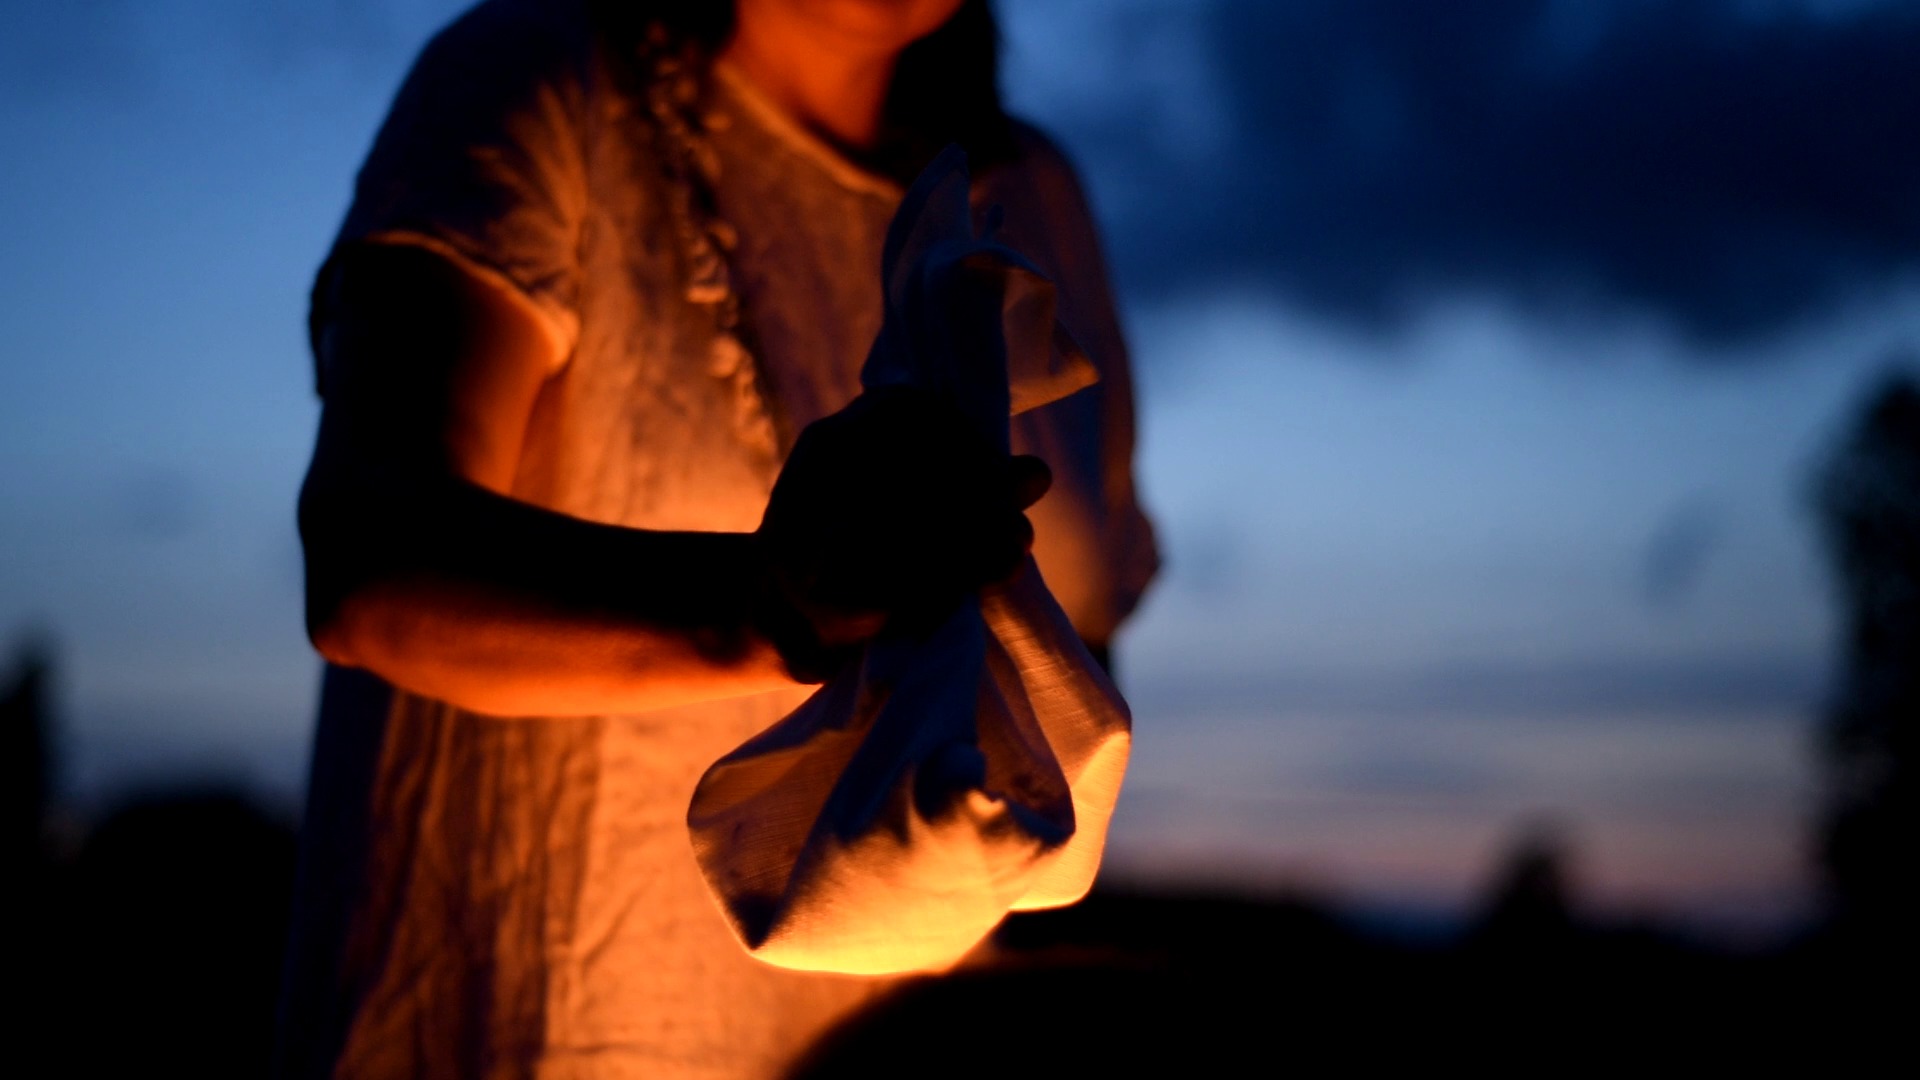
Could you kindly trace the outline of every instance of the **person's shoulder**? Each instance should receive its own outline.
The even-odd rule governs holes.
[[[443,72],[451,77],[510,82],[517,78],[538,82],[554,82],[579,78],[589,66],[596,44],[593,0],[481,0],[453,19],[430,39],[416,65],[416,70]]]
[[[595,15],[601,5],[591,0],[480,0],[458,15],[440,31],[439,37],[465,41],[495,41],[503,43],[540,44],[568,41],[583,44],[590,40],[596,21]]]
[[[1068,153],[1051,134],[1029,120],[1009,115],[1008,130],[1013,155],[1006,168],[1020,183],[1029,187],[1056,203],[1084,204],[1085,196],[1079,170]]]
[[[1050,206],[1083,215],[1087,212],[1087,191],[1081,182],[1081,173],[1061,143],[1032,122],[1008,114],[1008,134],[1013,155],[998,172],[1000,184],[1017,184]]]
[[[1077,177],[1077,171],[1069,156],[1056,138],[1035,123],[1017,116],[1009,115],[1007,121],[1014,164],[1022,169],[1055,174],[1068,178]]]

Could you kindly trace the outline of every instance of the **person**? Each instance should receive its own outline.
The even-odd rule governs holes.
[[[784,971],[754,961],[733,940],[695,870],[683,818],[696,779],[713,760],[794,708],[863,639],[1007,575],[1031,551],[1075,628],[1100,654],[1154,573],[1153,533],[1132,491],[1132,390],[1092,222],[1071,167],[1039,132],[1002,112],[994,86],[994,25],[984,0],[738,0],[734,3],[484,0],[440,33],[415,63],[362,169],[345,223],[316,281],[311,321],[322,419],[300,503],[310,636],[327,663],[316,737],[276,1067],[285,1076],[772,1076],[889,981]],[[1061,319],[1101,372],[1101,383],[1014,421],[1015,457],[975,444],[940,404],[909,393],[859,396],[858,370],[880,322],[879,249],[903,182],[950,140],[973,156],[975,205],[1058,285]]]

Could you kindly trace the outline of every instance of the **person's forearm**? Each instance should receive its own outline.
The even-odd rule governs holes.
[[[764,585],[753,536],[747,534],[650,532],[596,524],[548,512],[454,480],[408,484],[347,483],[315,471],[302,495],[302,534],[307,546],[309,628],[316,647],[333,663],[364,668],[408,690],[490,715],[543,716],[623,713],[796,685],[762,629]]]

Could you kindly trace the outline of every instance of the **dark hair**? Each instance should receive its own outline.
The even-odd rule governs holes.
[[[885,107],[881,145],[866,163],[883,172],[908,180],[948,143],[959,143],[968,153],[976,170],[1012,159],[1016,151],[1012,127],[1002,105],[998,85],[998,29],[988,0],[964,0],[954,15],[936,31],[910,45],[899,58]],[[732,30],[735,14],[732,0],[597,0],[592,4],[599,27],[618,48],[617,54],[633,58],[654,24],[708,58],[723,46]]]

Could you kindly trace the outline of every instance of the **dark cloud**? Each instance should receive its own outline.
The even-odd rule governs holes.
[[[1149,150],[1124,116],[1069,121],[1067,136],[1119,175],[1113,186],[1164,193],[1151,207],[1130,202],[1112,237],[1117,272],[1136,297],[1224,281],[1264,283],[1320,310],[1373,321],[1441,291],[1484,288],[1534,304],[1651,309],[1705,342],[1738,342],[1816,313],[1920,261],[1920,6],[1888,3],[1840,19],[1776,13],[1764,19],[1729,1],[1495,0],[1443,4],[1425,0],[1218,0],[1201,16],[1231,134],[1223,153],[1203,159]]]

